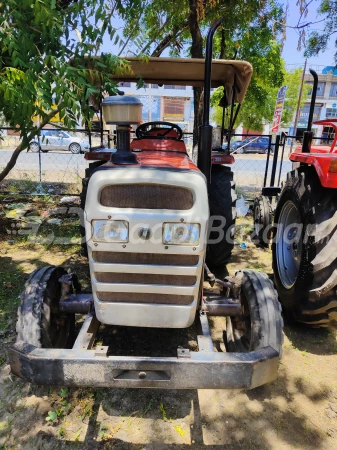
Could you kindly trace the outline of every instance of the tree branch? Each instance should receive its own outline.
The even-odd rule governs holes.
[[[28,147],[30,142],[43,127],[48,124],[53,117],[59,112],[58,108],[49,112],[46,117],[39,125],[35,130],[28,134],[28,135],[17,147],[14,151],[9,161],[6,166],[0,174],[0,183],[2,182],[12,169],[13,169],[20,154],[20,153]]]
[[[164,50],[172,43],[172,41],[177,39],[182,33],[188,29],[188,24],[186,21],[186,25],[178,31],[179,30],[171,31],[170,31],[161,41],[156,47],[150,56],[155,57],[159,57]]]

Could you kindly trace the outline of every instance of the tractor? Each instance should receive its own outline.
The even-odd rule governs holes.
[[[337,119],[329,119],[313,122],[320,125],[330,126],[336,131],[331,145],[312,145],[313,135],[311,130],[318,82],[318,77],[315,71],[311,70],[314,80],[307,130],[304,134],[302,147],[298,146],[290,156],[294,169],[288,174],[276,206],[274,221],[274,237],[272,246],[275,283],[284,308],[291,318],[313,327],[327,327],[332,321],[337,319],[337,299],[336,295],[337,277],[336,266],[337,242],[336,237],[337,213]]]
[[[115,151],[103,149],[89,152],[84,156],[91,162],[84,180],[81,198],[84,211],[83,224],[90,271],[92,292],[83,294],[75,273],[67,273],[63,267],[47,266],[34,271],[26,283],[18,313],[17,342],[8,350],[12,373],[33,383],[70,386],[190,389],[198,388],[251,389],[276,379],[282,350],[283,326],[280,304],[272,282],[265,274],[252,270],[243,270],[221,279],[216,279],[209,269],[223,265],[230,257],[235,217],[235,195],[233,174],[229,166],[235,160],[229,153],[230,132],[248,87],[252,72],[251,64],[243,61],[212,60],[213,35],[222,21],[218,19],[210,28],[207,37],[205,59],[151,58],[145,62],[136,58],[129,58],[131,72],[113,75],[115,82],[136,81],[140,77],[147,83],[204,86],[203,122],[200,128],[196,165],[188,155],[179,125],[165,122],[142,123],[142,104],[137,97],[117,95],[103,98],[102,109],[105,122],[116,126],[117,141]],[[179,344],[170,356],[127,356],[114,353],[114,349],[95,339],[100,325],[107,327],[139,327],[150,329],[186,329],[191,326],[196,332],[197,351]],[[223,107],[229,107],[231,121],[227,148],[212,145],[212,127],[209,121],[211,87],[224,86]],[[226,351],[217,351],[212,341],[208,316],[225,317],[224,343]],[[75,315],[77,324],[83,315],[83,322],[76,336]],[[135,138],[131,139],[131,125],[137,126]],[[203,289],[207,280],[215,289]]]
[[[272,235],[272,248],[274,280],[284,311],[290,319],[314,327],[327,327],[332,321],[337,319],[337,300],[336,296],[337,276],[336,268],[337,240],[336,234],[337,218],[337,119],[313,120],[318,80],[317,72],[310,69],[313,80],[313,87],[307,129],[304,134],[302,145],[297,146],[294,152],[290,154],[290,159],[293,163],[293,170],[287,174],[287,178],[282,187],[274,186],[275,174],[277,162],[277,151],[274,157],[271,179],[271,186],[263,188],[262,195],[256,198],[254,204],[255,234],[258,245],[267,246]],[[334,136],[330,144],[313,144],[312,124],[322,125],[334,130]],[[277,198],[276,207],[273,211],[270,201],[273,196]],[[285,136],[276,136],[276,149]],[[265,181],[267,177],[268,166],[267,162]],[[282,151],[281,166],[283,157]]]

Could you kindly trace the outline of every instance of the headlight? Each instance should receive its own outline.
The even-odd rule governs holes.
[[[199,245],[200,225],[198,224],[172,223],[171,223],[164,223],[163,232],[163,244],[184,245]]]
[[[93,220],[92,223],[93,231],[93,235],[92,240],[98,242],[110,242],[114,243],[123,242],[128,242],[128,222],[120,220],[112,220],[108,221],[104,220]]]

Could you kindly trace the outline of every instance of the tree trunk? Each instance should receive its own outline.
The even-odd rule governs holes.
[[[4,169],[0,173],[0,184],[4,179],[14,167],[19,156],[22,151],[28,148],[30,142],[38,133],[44,126],[48,124],[53,117],[59,112],[59,108],[54,110],[50,111],[44,121],[42,121],[35,131],[28,134],[27,139],[23,140],[17,147],[14,151],[9,161]]]
[[[199,25],[198,8],[197,9],[198,0],[189,0],[190,11],[188,21],[192,40],[191,51],[191,58],[203,58],[203,41]],[[202,123],[203,111],[203,88],[199,87],[193,87],[194,95],[194,117],[193,140],[193,147],[198,143],[199,131],[199,127]]]

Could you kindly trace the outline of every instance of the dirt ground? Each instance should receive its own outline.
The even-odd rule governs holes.
[[[80,247],[76,243],[77,218],[63,217],[63,224],[54,229],[55,235],[62,226],[72,242],[62,246],[51,239],[44,240],[38,237],[30,243],[24,235],[8,235],[8,230],[13,230],[11,218],[6,218],[6,209],[0,209],[0,256],[0,449],[54,450],[63,449],[186,449],[318,449],[337,449],[337,329],[310,329],[286,323],[283,356],[277,380],[268,385],[251,391],[193,390],[186,391],[125,389],[62,389],[51,386],[38,387],[11,376],[6,358],[6,350],[15,339],[15,329],[17,298],[29,273],[37,267],[47,264],[61,264],[78,272],[83,286],[89,285],[86,261],[80,254]],[[191,329],[183,332],[149,330],[121,329],[110,331],[114,337],[117,352],[128,351],[135,355],[163,349],[180,339],[191,339]],[[257,249],[247,237],[252,226],[251,216],[241,220],[232,262],[226,267],[231,275],[239,268],[254,268],[272,275],[270,250]],[[215,341],[220,340],[225,319],[217,318],[212,321],[212,333]],[[52,200],[49,204],[34,203],[33,208],[39,214],[55,206]],[[50,237],[52,225],[40,231],[40,235]],[[244,241],[247,248],[239,247]],[[224,346],[218,345],[219,352]]]

